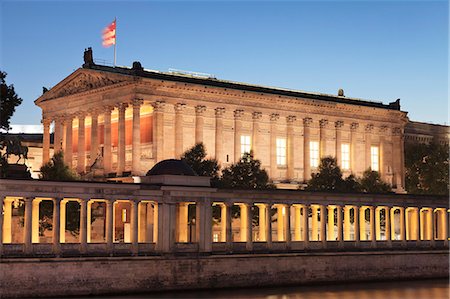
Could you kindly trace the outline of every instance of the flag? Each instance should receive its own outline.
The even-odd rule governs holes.
[[[113,22],[106,27],[104,28],[102,37],[103,39],[103,46],[106,47],[106,48],[116,44],[116,20],[113,21]]]

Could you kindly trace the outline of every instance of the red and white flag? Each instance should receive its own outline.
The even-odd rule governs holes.
[[[106,47],[106,48],[116,44],[116,20],[114,20],[114,21],[104,28],[102,36],[103,40],[103,46]]]

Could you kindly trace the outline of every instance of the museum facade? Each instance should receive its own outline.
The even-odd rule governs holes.
[[[407,113],[400,110],[399,100],[388,104],[346,97],[341,89],[338,95],[305,92],[220,80],[208,75],[183,72],[162,72],[143,69],[139,62],[134,62],[132,68],[98,65],[94,63],[89,48],[83,65],[40,97],[35,102],[42,110],[42,122],[44,127],[42,163],[49,161],[51,152],[63,150],[66,162],[79,172],[85,174],[94,171],[108,177],[134,175],[142,175],[160,160],[179,157],[196,143],[203,142],[209,157],[216,158],[223,168],[238,161],[244,152],[252,151],[255,158],[260,160],[274,183],[304,183],[318,167],[321,157],[334,156],[346,176],[352,173],[359,177],[368,168],[379,171],[383,180],[390,184],[399,192],[404,191],[404,130],[408,122]],[[54,122],[54,143],[50,142],[50,126]]]

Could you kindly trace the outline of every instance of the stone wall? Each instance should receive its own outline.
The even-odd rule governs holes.
[[[238,287],[304,284],[327,282],[437,278],[448,277],[449,265],[449,251],[412,251],[406,252],[327,253],[314,253],[243,255],[221,255],[193,257],[140,257],[37,259],[0,259],[0,298],[32,296],[38,297],[49,296],[131,293],[183,289]]]

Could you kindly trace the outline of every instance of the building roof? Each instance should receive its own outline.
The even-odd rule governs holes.
[[[380,100],[380,102],[342,96],[320,93],[316,93],[290,89],[257,85],[218,79],[214,77],[203,74],[172,72],[162,72],[154,70],[143,69],[139,62],[134,62],[132,68],[126,67],[100,65],[92,63],[84,63],[83,68],[88,69],[115,73],[120,74],[160,80],[206,85],[209,86],[233,89],[252,92],[278,95],[283,96],[298,97],[316,100],[362,106],[388,109],[393,110],[400,110],[400,99],[385,105]]]
[[[175,175],[194,176],[198,176],[195,172],[187,163],[182,160],[172,159],[168,159],[159,162],[153,166],[153,168],[148,171],[146,176],[163,175]]]

